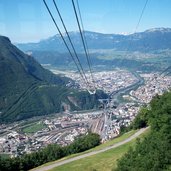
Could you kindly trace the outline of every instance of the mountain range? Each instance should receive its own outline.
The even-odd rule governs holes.
[[[143,32],[139,32],[132,34],[127,35],[115,34],[105,34],[87,31],[85,31],[85,35],[90,51],[92,50],[105,49],[113,49],[119,51],[135,51],[146,52],[158,50],[169,49],[171,48],[171,28],[153,28],[155,29],[150,29]],[[50,51],[67,52],[67,50],[64,45],[61,39],[59,34],[53,36],[46,39],[42,40],[37,43],[16,44],[18,48],[19,48],[24,51]],[[81,38],[79,32],[69,32],[69,34],[77,51],[79,52],[83,52],[83,46],[81,40]],[[66,34],[63,34],[64,38],[68,41]]]
[[[103,92],[99,91],[94,95],[90,95],[87,91],[80,91],[67,86],[68,82],[72,83],[73,81],[68,78],[56,75],[45,69],[31,56],[27,55],[14,46],[7,37],[0,36],[0,123],[5,122],[10,122],[25,119],[30,117],[69,110],[74,110],[91,109],[96,107],[99,105],[98,98],[103,98],[107,96]]]
[[[152,71],[162,71],[163,69],[168,67],[171,61],[171,28],[155,28],[141,32],[127,35],[115,34],[105,34],[86,31],[85,30],[85,34],[88,46],[91,61],[94,71],[103,69],[106,70],[117,67],[121,68],[125,68],[130,70],[147,72]],[[76,69],[76,68],[61,39],[58,34],[48,38],[36,43],[16,44],[16,46],[25,52],[33,56],[39,63],[44,64],[48,64],[49,68],[56,67],[62,69]],[[88,69],[87,63],[83,49],[83,46],[81,41],[79,32],[69,32],[71,38],[77,52],[80,60],[84,68]],[[67,37],[65,33],[63,36],[67,42]]]

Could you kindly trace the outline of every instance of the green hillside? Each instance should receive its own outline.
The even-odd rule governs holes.
[[[95,95],[91,95],[87,92],[79,92],[70,88],[66,87],[66,83],[68,83],[69,79],[65,77],[62,77],[55,75],[48,70],[44,69],[34,58],[25,54],[19,50],[13,45],[7,37],[0,36],[0,122],[9,122],[46,114],[58,112],[68,109],[69,110],[75,110],[90,109],[94,108],[98,106],[98,98],[102,98],[107,96],[103,92],[99,92]]]
[[[150,125],[151,127],[151,132],[142,142],[138,141],[134,149],[131,149],[119,160],[118,165],[117,171],[130,171],[134,170],[147,171],[162,171],[170,170],[171,162],[171,92],[168,93],[163,94],[165,95],[159,96],[158,95],[150,102],[150,107],[145,110],[143,110],[135,120],[133,124],[133,126],[138,126],[138,122],[140,126],[141,125],[145,123]]]
[[[121,158],[128,150],[130,147],[135,145],[136,143],[136,139],[133,139],[133,140],[128,143],[127,143],[116,148],[111,149],[107,151],[97,154],[81,159],[74,161],[70,163],[59,166],[51,170],[56,171],[63,171],[67,170],[74,171],[96,171],[94,170],[101,171],[112,171],[110,170],[114,167],[116,168],[117,163],[117,159]],[[37,168],[31,170],[35,171],[34,170],[43,168],[45,166],[49,166],[59,162],[64,161],[67,159],[73,158],[91,152],[95,152],[99,150],[101,150],[112,145],[114,145],[127,139],[133,136],[139,130],[133,130],[124,134],[119,137],[102,144],[84,152],[73,154],[56,161],[47,163]],[[149,129],[139,136],[139,138],[143,138],[149,133]]]

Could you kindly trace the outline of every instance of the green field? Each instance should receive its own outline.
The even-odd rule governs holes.
[[[122,141],[128,138],[137,132],[139,130],[133,130],[129,132],[124,134],[123,135],[113,139],[114,140],[107,141],[107,142],[95,147],[95,148],[88,150],[90,151],[94,151],[102,149],[105,147],[107,147]]]
[[[44,123],[40,122],[35,122],[37,123],[30,124],[30,125],[23,128],[22,131],[22,132],[27,133],[34,133],[43,129],[47,127],[46,126]]]
[[[105,152],[88,157],[60,166],[53,169],[51,171],[91,171],[110,171],[117,166],[117,160],[123,155],[127,152],[130,147],[135,145],[136,141],[136,139],[132,140],[132,141],[117,148],[112,149]],[[115,143],[122,141],[127,138],[131,136],[134,131],[132,131],[128,133],[112,141]],[[114,144],[109,141],[107,145],[107,143],[99,146],[93,149],[98,149],[96,148],[101,149],[103,145],[103,147],[107,146],[111,144]],[[140,136],[142,138],[150,131],[147,131]]]
[[[115,149],[109,150],[105,152],[98,154],[82,159],[72,162],[71,163],[60,166],[53,169],[50,171],[85,171],[111,171],[112,168],[116,168],[117,159],[119,159],[129,148],[129,147],[134,145],[135,144],[135,140],[134,140],[131,142],[126,144]]]

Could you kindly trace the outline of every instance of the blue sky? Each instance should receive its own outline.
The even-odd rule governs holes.
[[[13,42],[35,42],[53,35],[57,33],[56,29],[44,5],[42,0],[0,0],[0,35],[4,35],[9,37]],[[146,0],[79,0],[80,7],[85,30],[100,32],[105,33],[131,33],[134,31],[140,15]],[[150,28],[163,27],[171,27],[171,0],[149,0],[147,6],[140,24],[137,31],[143,31]],[[69,31],[74,31],[78,30],[75,18],[73,11],[71,0],[56,0],[64,20]],[[60,21],[54,9],[53,5],[52,0],[46,0],[50,7],[56,19],[57,23],[61,26]]]

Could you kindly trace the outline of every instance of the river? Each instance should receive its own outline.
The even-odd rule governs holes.
[[[132,72],[132,73],[138,80],[137,82],[127,87],[123,88],[120,89],[111,93],[110,96],[111,97],[113,102],[119,104],[124,102],[124,100],[122,96],[125,95],[129,94],[130,91],[133,90],[137,89],[139,86],[144,85],[144,79],[141,77],[140,76],[137,72]]]

